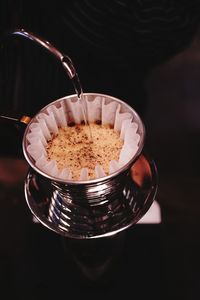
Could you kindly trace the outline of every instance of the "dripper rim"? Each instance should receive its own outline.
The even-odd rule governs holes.
[[[129,160],[126,164],[121,167],[116,171],[108,175],[98,178],[86,180],[68,180],[70,179],[64,180],[60,178],[55,177],[44,172],[42,170],[35,166],[35,164],[30,156],[27,151],[27,143],[26,136],[29,130],[30,125],[33,123],[39,113],[43,112],[46,109],[51,105],[60,101],[73,98],[77,98],[77,94],[68,95],[52,101],[42,108],[34,115],[29,123],[26,128],[23,136],[22,145],[23,153],[26,160],[32,169],[33,169],[38,173],[44,177],[54,182],[57,182],[62,184],[75,185],[95,184],[99,182],[106,181],[116,176],[121,173],[128,171],[141,154],[144,147],[144,143],[146,135],[146,131],[145,126],[141,118],[135,109],[131,106],[122,100],[116,97],[107,94],[88,92],[83,92],[83,96],[96,96],[106,97],[112,100],[122,104],[127,107],[136,118],[139,122],[141,126],[142,132],[140,136],[140,141],[139,146],[133,158]]]

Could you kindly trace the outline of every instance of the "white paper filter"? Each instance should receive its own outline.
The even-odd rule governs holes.
[[[54,160],[49,161],[47,157],[46,147],[49,140],[58,133],[58,127],[65,126],[72,122],[79,124],[83,119],[83,115],[80,102],[78,99],[66,99],[64,98],[59,101],[52,104],[36,116],[36,121],[30,124],[29,131],[26,136],[28,142],[27,151],[34,161],[36,167],[48,175],[64,180],[72,180],[72,174],[69,168],[65,168],[62,170],[58,170],[56,163]],[[120,133],[120,137],[124,142],[122,149],[120,153],[119,161],[114,160],[110,161],[109,168],[109,172],[110,174],[116,171],[127,163],[133,158],[137,151],[140,138],[138,131],[138,124],[134,121],[131,113],[127,112],[121,112],[121,104],[117,102],[108,100],[102,96],[96,96],[92,101],[90,96],[84,95],[88,114],[88,122],[90,123],[101,120],[102,125],[111,124],[114,129]],[[96,164],[95,171],[97,179],[106,175],[102,166]],[[83,168],[80,172],[80,180],[89,180],[88,176],[88,172],[86,168]]]

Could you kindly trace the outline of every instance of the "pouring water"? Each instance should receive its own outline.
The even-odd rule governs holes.
[[[87,125],[89,130],[88,134],[91,142],[92,142],[92,133],[90,125],[88,121],[87,106],[86,102],[83,95],[83,92],[77,72],[71,59],[67,55],[63,54],[50,43],[42,38],[30,32],[25,31],[24,29],[21,29],[11,32],[11,35],[17,35],[22,36],[40,45],[44,48],[46,49],[59,59],[63,67],[66,71],[69,77],[72,82],[74,88],[77,95],[78,101],[80,101],[83,117],[85,125]],[[0,115],[0,119],[8,120],[16,123],[17,121],[21,122],[22,121],[8,116],[6,116]]]

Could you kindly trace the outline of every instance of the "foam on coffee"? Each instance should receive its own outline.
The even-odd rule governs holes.
[[[48,143],[47,148],[47,152],[48,160],[55,160],[57,165],[58,169],[61,170],[65,168],[69,168],[72,173],[72,180],[79,180],[80,176],[80,172],[82,168],[87,168],[88,172],[88,179],[96,179],[95,168],[96,165],[101,165],[106,175],[110,174],[109,173],[109,164],[112,159],[118,161],[123,144],[123,142],[120,138],[119,132],[117,132],[109,125],[103,125],[95,123],[90,124],[91,128],[93,141],[88,138],[88,130],[87,126],[80,124],[74,124],[74,126],[67,126],[59,128],[57,135],[52,138]]]

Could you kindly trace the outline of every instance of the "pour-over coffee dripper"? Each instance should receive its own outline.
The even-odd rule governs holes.
[[[145,131],[144,124],[135,110],[123,101],[108,95],[93,93],[82,93],[77,74],[73,64],[70,58],[59,51],[47,41],[33,34],[23,30],[16,30],[13,35],[20,35],[33,41],[45,48],[58,58],[66,70],[75,87],[76,94],[67,96],[52,102],[39,112],[47,112],[49,106],[53,103],[58,106],[64,101],[69,101],[74,99],[83,95],[91,98],[102,97],[109,101],[113,101],[121,105],[122,112],[129,112],[138,126],[138,132],[140,136],[140,140],[138,149],[134,156],[122,167],[112,174],[93,180],[86,181],[62,180],[49,175],[42,171],[37,167],[27,151],[28,143],[27,136],[31,126],[37,119],[38,114],[30,120],[25,118],[28,122],[23,138],[23,151],[26,159],[30,166],[25,182],[25,196],[28,206],[35,217],[45,226],[63,237],[78,240],[88,240],[100,238],[114,238],[138,222],[149,209],[155,198],[157,187],[157,171],[154,161],[146,155],[143,151],[145,139]]]

